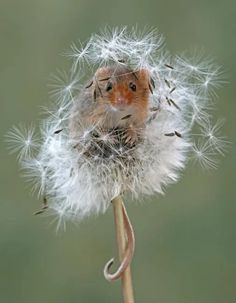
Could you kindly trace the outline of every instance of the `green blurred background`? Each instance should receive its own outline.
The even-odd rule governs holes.
[[[128,204],[128,210],[136,232],[137,247],[132,267],[136,297],[136,302],[187,303],[236,303],[236,235],[235,162],[236,158],[235,127],[236,102],[235,98],[236,64],[235,56],[236,50],[236,4],[235,0],[195,0],[128,1],[42,0],[38,1],[30,0],[0,0],[0,45],[1,49],[0,78],[0,91],[1,113],[0,125],[1,145],[1,160],[0,245],[0,302],[9,303],[28,303],[121,302],[120,282],[110,284],[105,281],[102,274],[103,265],[112,256],[116,254],[114,235],[113,216],[111,209],[104,215],[84,221],[78,226],[68,224],[66,232],[57,233],[50,217],[35,217],[31,214],[39,208],[40,204],[19,175],[19,169],[14,156],[9,156],[4,141],[4,135],[13,124],[39,122],[39,106],[48,104],[48,89],[47,85],[49,76],[58,69],[68,68],[68,60],[59,54],[66,50],[73,41],[84,40],[104,26],[137,25],[141,28],[147,25],[157,27],[165,36],[168,49],[175,54],[197,46],[205,48],[205,52],[215,58],[218,63],[223,66],[228,82],[218,93],[215,115],[226,118],[224,133],[232,143],[226,156],[222,158],[218,170],[208,172],[191,166],[184,172],[181,181],[168,189],[165,197],[156,197],[143,203]]]

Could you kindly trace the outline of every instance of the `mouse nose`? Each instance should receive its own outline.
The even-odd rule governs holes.
[[[116,99],[116,104],[119,105],[125,105],[126,103],[126,98],[125,100],[124,96],[118,96]]]

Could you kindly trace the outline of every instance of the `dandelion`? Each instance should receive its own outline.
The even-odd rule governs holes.
[[[118,216],[118,245],[125,249],[127,235],[129,245],[117,273],[113,275],[108,273],[112,260],[106,264],[104,275],[107,279],[111,280],[121,276],[128,279],[127,269],[133,254],[134,245],[133,230],[119,195],[131,194],[134,200],[143,195],[163,194],[167,185],[177,181],[189,158],[193,157],[201,166],[215,168],[217,163],[214,157],[218,153],[222,154],[226,145],[226,139],[218,134],[221,122],[212,127],[210,121],[213,95],[211,90],[220,84],[220,70],[210,61],[204,61],[198,56],[192,63],[187,57],[173,56],[163,49],[163,38],[154,31],[138,33],[136,29],[130,32],[125,28],[107,29],[100,34],[92,35],[87,44],[79,47],[73,44],[67,54],[73,61],[70,76],[60,73],[54,78],[55,82],[51,86],[57,109],[47,110],[48,116],[40,125],[41,140],[38,146],[33,139],[33,130],[29,131],[25,137],[21,129],[15,129],[9,133],[9,143],[17,143],[13,151],[19,151],[19,160],[30,177],[36,177],[40,194],[47,199],[48,208],[57,214],[60,222],[67,220],[78,221],[93,214],[104,213],[112,200],[115,207],[115,216]],[[91,74],[86,79],[81,69],[89,70]],[[37,154],[32,157],[30,147],[37,148]],[[197,136],[193,133],[193,129],[202,132]]]
[[[9,143],[14,143],[13,151],[19,151],[19,160],[27,170],[29,166],[32,173],[36,162],[45,168],[43,172],[43,180],[47,180],[47,185],[43,194],[53,201],[50,205],[56,212],[61,213],[61,208],[73,220],[96,213],[103,212],[109,207],[110,201],[116,194],[118,189],[122,192],[130,189],[134,197],[144,194],[152,195],[156,193],[162,193],[165,186],[177,180],[180,172],[184,167],[192,150],[195,154],[198,149],[194,142],[197,136],[192,136],[192,127],[199,127],[201,132],[198,137],[205,138],[208,142],[205,148],[201,148],[202,153],[214,150],[223,153],[226,143],[225,139],[218,134],[221,123],[211,126],[209,109],[212,102],[212,94],[206,95],[207,84],[202,86],[202,77],[216,81],[218,70],[210,60],[202,62],[198,56],[191,64],[189,59],[169,55],[166,51],[162,50],[163,38],[154,31],[137,34],[134,30],[130,32],[125,28],[111,30],[107,29],[101,34],[96,34],[91,37],[86,45],[79,49],[74,43],[68,56],[73,58],[76,71],[67,76],[64,72],[58,74],[51,85],[51,92],[56,104],[53,109],[47,110],[48,117],[42,121],[40,128],[41,136],[41,141],[33,139],[34,129],[16,128],[9,132],[8,139]],[[141,138],[136,145],[131,148],[126,145],[119,128],[124,128],[128,125],[127,121],[133,113],[121,111],[108,100],[104,100],[104,107],[92,122],[88,123],[82,116],[96,108],[96,101],[91,102],[90,95],[86,95],[87,91],[95,86],[99,87],[97,94],[102,94],[101,84],[108,84],[109,79],[98,79],[92,78],[98,68],[104,66],[113,66],[111,78],[117,77],[116,72],[119,68],[127,69],[127,73],[135,73],[144,70],[148,71],[150,93],[148,97],[148,109],[146,121],[139,129]],[[83,69],[80,63],[86,61],[92,72],[90,80],[82,79]],[[77,134],[73,137],[71,133],[71,127],[72,119],[77,126]],[[80,114],[76,116],[73,112],[79,103]],[[33,159],[30,152],[38,148],[38,153]],[[110,127],[104,129],[105,120]],[[81,96],[85,97],[83,101],[79,100]],[[176,132],[183,135],[177,137]],[[38,171],[38,164],[34,170]],[[167,137],[166,134],[175,134]]]

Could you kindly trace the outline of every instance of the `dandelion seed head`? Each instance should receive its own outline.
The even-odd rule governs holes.
[[[33,139],[34,130],[14,129],[10,134],[8,142],[16,144],[13,150],[19,153],[19,157],[25,176],[33,182],[33,188],[48,199],[50,209],[58,215],[58,224],[64,225],[65,220],[79,220],[90,215],[106,212],[112,198],[122,193],[131,195],[135,200],[145,195],[163,194],[167,185],[177,181],[189,158],[204,168],[215,168],[217,164],[217,153],[223,154],[228,142],[220,133],[221,121],[212,126],[210,121],[213,104],[214,91],[221,83],[221,71],[213,62],[197,54],[193,58],[186,56],[173,56],[163,49],[163,38],[154,30],[140,32],[135,28],[130,31],[125,27],[112,29],[108,28],[98,34],[93,34],[86,44],[72,44],[66,55],[72,59],[72,67],[69,74],[58,72],[50,86],[54,104],[52,108],[44,110],[48,116],[40,124],[41,140]],[[144,72],[148,84],[145,88],[145,93],[148,99],[147,113],[142,126],[136,128],[136,141],[130,143],[128,129],[132,126],[135,116],[140,114],[142,107],[135,111],[127,107],[123,112],[106,97],[107,81],[115,83],[118,78],[133,77],[133,82],[138,83]],[[105,79],[98,78],[101,68],[114,71]],[[86,82],[82,69],[91,71],[90,82]],[[37,153],[31,153],[31,147],[36,149]],[[89,95],[89,92],[96,90],[96,94]],[[108,128],[103,127],[107,122]]]

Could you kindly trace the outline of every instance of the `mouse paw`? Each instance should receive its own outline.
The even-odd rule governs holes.
[[[123,140],[124,138],[124,143],[130,146],[131,147],[136,144],[136,141],[137,143],[139,137],[136,131],[132,128],[128,128],[125,132],[124,136]]]

